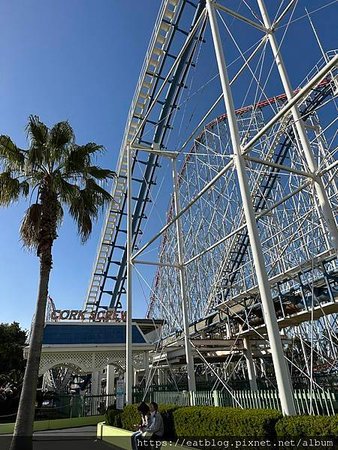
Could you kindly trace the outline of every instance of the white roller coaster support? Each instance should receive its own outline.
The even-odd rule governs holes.
[[[132,360],[132,258],[132,238],[133,240],[132,231],[132,151],[128,145],[127,147],[127,287],[126,291],[127,297],[127,309],[126,332],[126,375],[125,379],[126,389],[126,403],[131,405],[132,401],[133,368]]]
[[[241,147],[240,138],[234,105],[225,62],[224,54],[220,37],[214,5],[211,0],[207,0],[207,8],[212,34],[220,77],[224,98],[234,156],[234,160],[237,171],[244,212],[247,224],[248,232],[256,271],[267,330],[271,348],[272,355],[282,409],[284,415],[294,415],[296,412],[293,397],[293,391],[289,372],[283,351],[278,325],[267,274],[253,206]]]
[[[251,347],[250,339],[247,337],[243,338],[244,356],[246,360],[247,365],[248,377],[250,385],[250,390],[255,391],[258,389],[256,376]]]
[[[291,109],[295,127],[301,144],[302,150],[311,174],[317,175],[314,180],[314,184],[320,207],[330,233],[332,241],[332,245],[338,252],[338,232],[337,227],[327,194],[324,188],[323,182],[321,178],[317,173],[318,169],[305,128],[305,125],[297,105],[294,105]],[[291,85],[274,32],[270,19],[265,6],[264,0],[257,0],[264,24],[268,30],[267,34],[277,67],[288,101],[290,101],[294,96]]]
[[[338,55],[336,55],[302,88],[298,92],[292,99],[273,116],[269,122],[265,125],[251,138],[249,142],[244,145],[242,153],[246,155],[257,141],[276,123],[289,113],[292,107],[305,98],[309,93],[334,67],[338,65]],[[159,232],[155,235],[140,249],[133,255],[133,259],[135,259],[142,253],[157,239],[180,217],[220,179],[225,175],[228,170],[232,167],[233,162],[232,160],[218,172],[195,196],[190,202],[181,209],[180,214],[174,217],[163,226]],[[333,168],[329,166],[319,173],[322,175]],[[184,264],[186,265],[196,259],[195,257]]]
[[[196,385],[194,367],[194,362],[192,353],[192,349],[189,337],[188,299],[187,295],[185,270],[184,261],[184,247],[181,223],[181,218],[176,221],[176,228],[177,242],[180,286],[182,306],[183,323],[184,333],[184,338],[186,358],[188,379],[188,387],[190,392],[196,392]],[[173,183],[174,203],[175,213],[177,216],[180,212],[179,187],[176,163],[176,159],[173,159]]]

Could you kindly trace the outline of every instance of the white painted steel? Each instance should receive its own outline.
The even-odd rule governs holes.
[[[187,293],[186,279],[184,263],[184,247],[181,223],[180,218],[176,222],[177,249],[178,263],[179,267],[180,287],[184,333],[184,340],[186,357],[189,392],[196,392],[196,386],[193,355],[192,356],[192,351],[189,334],[189,320],[188,316],[189,300]],[[179,185],[178,180],[176,163],[176,159],[173,159],[173,188],[174,206],[176,217],[180,212]]]
[[[132,323],[133,300],[132,281],[133,270],[132,263],[132,244],[133,240],[132,219],[133,210],[132,203],[132,151],[128,145],[127,150],[127,286],[126,290],[127,296],[127,302],[126,341],[126,403],[131,405],[132,401],[133,371],[133,360]]]
[[[336,55],[301,89],[299,91],[285,106],[281,108],[271,120],[259,130],[251,140],[243,146],[242,151],[243,155],[249,152],[255,143],[275,124],[282,118],[287,115],[291,108],[296,104],[303,100],[313,87],[317,85],[332,69],[338,65],[338,55]],[[157,239],[180,217],[199,199],[207,192],[208,192],[217,181],[222,178],[225,174],[233,165],[233,160],[226,164],[198,193],[187,205],[183,207],[178,215],[174,217],[162,227],[160,231],[157,233],[145,244],[138,251],[134,253],[133,258],[136,258],[143,252]]]
[[[248,377],[251,391],[256,391],[258,390],[257,381],[254,364],[250,342],[250,339],[246,336],[243,340],[244,352],[244,356],[246,360],[247,364]]]
[[[265,6],[264,0],[257,0],[258,5],[265,25],[268,30],[268,37],[272,50],[280,77],[288,99],[290,101],[294,96],[284,62],[271,23],[267,10]],[[323,184],[322,178],[318,175],[314,180],[314,184],[320,207],[330,233],[333,247],[338,251],[338,231],[337,226],[328,197]],[[301,144],[301,149],[303,152],[311,174],[318,174],[318,169],[305,128],[303,119],[296,105],[291,108],[291,112],[294,120],[294,127],[296,128]]]
[[[225,105],[227,113],[235,164],[237,172],[246,220],[259,287],[266,325],[271,347],[273,361],[282,407],[283,413],[287,415],[294,415],[296,411],[293,400],[291,380],[288,368],[285,360],[278,327],[275,309],[274,308],[260,240],[259,236],[245,168],[236,116],[226,66],[225,60],[214,7],[211,1],[207,0],[207,5],[208,15],[210,23],[223,92]]]

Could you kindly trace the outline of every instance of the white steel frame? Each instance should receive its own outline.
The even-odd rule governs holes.
[[[135,126],[132,135],[124,142],[121,155],[126,159],[127,206],[127,312],[126,391],[128,404],[132,399],[132,378],[133,374],[132,361],[131,321],[132,313],[132,264],[158,264],[153,262],[139,259],[140,255],[154,242],[168,231],[174,223],[176,227],[177,257],[175,262],[159,261],[158,266],[178,270],[180,277],[180,295],[182,311],[189,389],[192,393],[196,389],[192,348],[189,336],[189,301],[186,288],[186,271],[189,265],[212,249],[216,248],[241,230],[247,228],[249,236],[259,292],[263,307],[265,322],[269,339],[283,413],[287,415],[295,415],[295,409],[290,378],[283,350],[271,292],[269,276],[262,250],[262,244],[257,228],[257,220],[264,217],[269,220],[268,213],[284,202],[314,186],[323,220],[320,226],[329,228],[332,247],[337,250],[338,236],[337,226],[331,208],[329,199],[322,180],[323,175],[335,168],[334,163],[323,169],[317,166],[305,127],[297,105],[305,100],[313,87],[319,84],[327,74],[338,66],[338,54],[327,62],[297,94],[293,93],[274,33],[274,29],[291,8],[294,2],[290,2],[274,23],[270,22],[263,0],[257,0],[264,26],[211,0],[207,0],[205,12],[200,18],[189,35],[161,89],[155,97],[149,110]],[[152,108],[183,54],[186,47],[201,27],[206,16],[210,23],[229,127],[233,154],[220,171],[215,170],[215,175],[184,206],[180,205],[179,194],[179,183],[176,165],[177,152],[166,151],[155,145],[151,148],[136,145],[135,141]],[[258,128],[254,136],[245,144],[241,144],[241,137],[232,97],[231,86],[227,73],[223,50],[216,15],[217,9],[225,12],[266,34],[251,55],[247,59],[235,78],[248,64],[251,58],[264,42],[268,41],[272,49],[274,57],[288,100],[265,125]],[[140,249],[133,253],[132,248],[132,178],[131,165],[134,150],[150,152],[157,155],[169,157],[173,162],[173,191],[174,217]],[[237,228],[185,261],[184,234],[180,219],[212,188],[216,188],[217,182],[234,168],[237,173],[244,210],[245,222],[239,220]],[[250,189],[252,182],[247,173],[246,162],[264,166],[280,169],[294,175],[302,176],[305,180],[292,191],[258,214],[254,211]],[[276,163],[256,157],[249,153],[265,134],[273,127],[284,120],[288,120],[292,116],[294,129],[300,140],[299,150],[305,157],[307,167],[298,168]],[[250,373],[253,373],[253,364],[249,356]],[[281,250],[285,249],[288,243],[280,242]],[[310,239],[309,232],[304,238],[304,249],[306,246],[306,239]],[[196,273],[196,283],[200,283],[200,274]],[[302,217],[307,218],[304,211],[298,226],[302,226]],[[247,341],[247,350],[251,347]],[[283,132],[282,125],[279,131]]]

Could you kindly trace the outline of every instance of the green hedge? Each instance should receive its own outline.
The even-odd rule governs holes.
[[[135,431],[135,425],[140,423],[140,414],[137,409],[139,405],[137,404],[134,404],[130,405],[126,405],[123,410],[120,414],[120,418],[122,426],[122,428],[127,430],[134,431]]]
[[[176,433],[175,414],[181,407],[177,405],[167,404],[161,404],[163,405],[159,405],[159,410],[163,418],[165,431],[164,435],[164,439],[170,439],[176,437]]]
[[[282,416],[280,412],[275,410],[265,410],[243,409],[222,407],[202,406],[196,406],[181,408],[174,412],[175,431],[178,438],[186,436],[203,437],[241,436],[262,437],[274,437],[274,432],[275,424]]]
[[[164,420],[165,438],[175,439],[181,437],[191,436],[195,437],[226,436],[274,436],[274,428],[275,424],[282,416],[278,411],[272,410],[242,410],[234,408],[213,407],[207,406],[183,407],[175,405],[163,405],[159,405],[159,410]],[[123,411],[117,411],[113,409],[108,410],[106,416],[106,420],[109,425],[120,427],[127,430],[135,431],[135,424],[140,423],[140,415],[137,410],[138,404],[133,404],[125,407]]]
[[[105,419],[106,423],[110,425],[115,427],[122,428],[121,415],[121,411],[115,409],[115,406],[109,406],[107,410],[105,415]]]
[[[119,411],[115,409],[111,408],[108,409],[106,415],[106,421],[109,425],[123,428],[124,429],[132,431],[135,431],[135,425],[140,424],[140,414],[137,409],[139,405],[137,404],[132,404],[124,407],[123,411]],[[174,411],[179,408],[177,405],[161,404],[159,407],[159,411],[163,417],[165,428],[165,437],[175,436],[175,428],[173,414]]]
[[[165,433],[165,439],[174,439],[186,437],[218,437],[231,436],[272,438],[279,437],[299,438],[313,436],[338,437],[338,416],[308,416],[282,417],[281,413],[276,410],[246,409],[204,406],[182,407],[175,405],[162,405],[158,407],[164,421]],[[134,425],[140,423],[140,415],[137,410],[138,404],[126,406],[122,412],[114,409],[108,409],[106,416],[106,422],[110,425],[128,430],[135,431]]]
[[[290,437],[299,438],[313,436],[324,436],[326,437],[331,436],[338,437],[338,416],[297,416],[293,417],[285,417],[278,421],[276,425],[276,432],[278,437]]]

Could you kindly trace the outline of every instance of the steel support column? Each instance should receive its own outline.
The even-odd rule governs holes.
[[[234,161],[237,172],[245,217],[255,266],[266,326],[270,343],[281,404],[283,413],[287,415],[294,415],[296,412],[293,397],[293,391],[288,368],[284,355],[278,327],[276,315],[273,303],[260,240],[246,172],[242,151],[237,121],[223,50],[214,6],[211,0],[207,0],[207,8],[220,77],[228,120],[229,128],[234,155]]]
[[[181,220],[180,218],[176,220],[176,230],[178,254],[179,275],[182,306],[184,337],[185,348],[188,379],[188,387],[190,392],[196,392],[196,385],[194,367],[194,363],[191,344],[189,338],[189,329],[188,306],[188,301],[186,285],[186,278],[184,262],[184,247],[181,224]],[[174,206],[176,216],[180,213],[179,186],[177,172],[176,159],[173,159],[173,168],[172,172],[173,176],[173,184]]]
[[[144,353],[144,357],[143,361],[144,367],[144,371],[145,385],[149,384],[148,383],[149,373],[150,368],[149,367],[149,352],[147,351],[145,352]]]
[[[250,386],[251,391],[255,391],[258,389],[257,385],[257,381],[255,371],[250,340],[247,336],[243,340],[244,351],[244,355],[247,365],[248,376],[249,380]]]
[[[126,403],[131,405],[132,401],[133,366],[132,361],[132,237],[133,239],[132,232],[132,151],[128,145],[127,150],[127,290],[126,288],[127,296],[127,309],[126,332]]]

